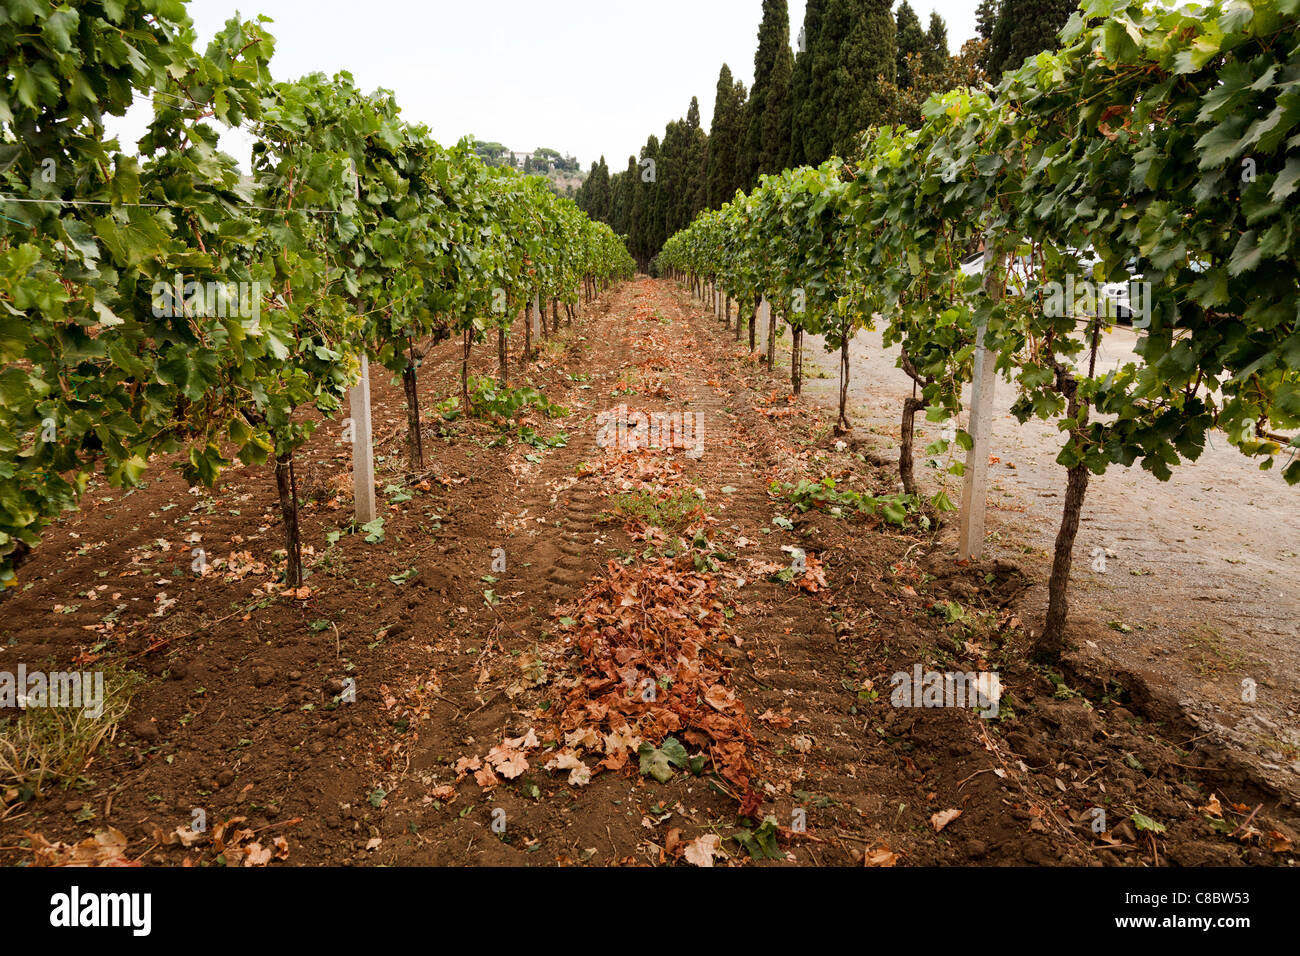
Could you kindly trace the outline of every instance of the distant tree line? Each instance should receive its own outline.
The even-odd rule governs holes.
[[[484,162],[490,166],[515,168],[527,173],[542,175],[553,173],[576,175],[581,175],[581,165],[575,156],[562,154],[558,151],[550,148],[540,147],[530,153],[519,154],[510,150],[499,142],[487,142],[475,139],[474,144],[475,151]]]
[[[979,37],[951,56],[945,20],[933,12],[926,27],[906,0],[891,12],[892,0],[808,0],[796,50],[791,47],[787,0],[763,0],[753,86],[748,92],[723,63],[717,81],[711,130],[702,129],[698,97],[692,97],[685,118],[669,122],[662,138],[651,135],[637,155],[628,157],[626,168],[612,172],[602,155],[574,196],[581,209],[626,237],[629,250],[644,271],[668,237],[687,226],[702,209],[719,207],[738,191],[753,188],[759,176],[796,166],[820,164],[833,155],[853,157],[861,131],[878,124],[920,125],[920,105],[930,94],[962,86],[979,86],[1041,50],[1056,47],[1056,34],[1074,8],[1074,0],[982,0],[977,16]]]

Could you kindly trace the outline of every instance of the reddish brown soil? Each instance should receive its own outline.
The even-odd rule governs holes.
[[[458,390],[458,346],[442,345],[420,372],[429,470],[410,481],[405,473],[402,390],[376,381],[374,400],[386,521],[381,543],[349,532],[348,456],[335,423],[325,423],[298,463],[310,595],[301,601],[267,593],[282,540],[270,469],[234,469],[214,492],[192,490],[161,466],[132,494],[97,485],[78,512],[52,528],[0,610],[0,670],[122,662],[145,676],[129,715],[77,784],[0,810],[0,860],[31,861],[27,832],[71,844],[111,825],[126,835],[130,858],[161,865],[226,863],[208,838],[189,848],[158,843],[203,807],[211,824],[237,817],[265,843],[284,836],[290,865],[685,864],[684,846],[710,833],[733,864],[750,860],[733,836],[774,815],[784,861],[811,864],[1294,864],[1300,817],[1289,798],[1231,767],[1230,756],[1146,695],[1077,675],[1053,673],[1024,665],[1025,625],[1041,615],[1024,573],[1005,562],[957,567],[928,532],[816,512],[800,515],[770,484],[838,474],[841,488],[892,492],[895,475],[836,443],[823,414],[797,401],[676,285],[643,279],[613,289],[543,349],[544,361],[512,369],[511,384],[531,383],[571,411],[567,419],[529,419],[541,434],[567,433],[567,445],[547,451],[509,440],[492,423],[442,420],[433,406]],[[680,481],[701,491],[710,545],[730,558],[694,573],[716,592],[718,618],[700,654],[726,705],[679,699],[686,750],[713,759],[662,784],[638,773],[635,753],[621,770],[597,768],[586,786],[543,768],[564,730],[557,705],[583,689],[577,610],[620,567],[630,575],[653,561],[642,527],[611,518],[618,488],[602,469],[595,414],[623,403],[639,411],[693,411],[704,420],[704,457],[656,453],[680,466]],[[982,720],[969,710],[892,708],[889,676],[919,663],[927,670],[997,670],[1004,688],[999,719]],[[752,771],[754,817],[738,819],[743,796],[709,736],[709,713],[729,710]],[[532,731],[540,744],[522,748],[527,769],[486,789],[457,765]],[[804,548],[827,582],[802,588],[768,579],[755,565],[790,565],[786,545]],[[238,581],[222,567],[201,579],[190,573],[190,546],[216,556],[248,551],[254,563]],[[492,374],[492,347],[476,352],[475,371]],[[1094,835],[1092,807],[1105,808],[1109,832]],[[355,680],[357,703],[336,702],[347,677]],[[1134,828],[1135,813],[1165,827],[1158,834]],[[641,723],[648,740],[661,744],[666,731]],[[507,571],[491,571],[496,548],[505,550]],[[937,830],[936,814],[962,812]]]

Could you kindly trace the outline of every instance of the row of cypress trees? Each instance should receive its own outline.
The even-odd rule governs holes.
[[[763,0],[753,86],[748,92],[723,63],[717,82],[711,131],[701,128],[698,97],[692,98],[685,118],[668,123],[662,139],[651,134],[638,156],[629,156],[626,168],[612,173],[602,156],[574,198],[590,217],[607,222],[627,240],[629,250],[644,270],[668,237],[688,225],[702,209],[717,207],[755,184],[760,176],[794,166],[819,164],[832,155],[851,155],[859,132],[880,122],[909,122],[919,117],[908,105],[919,95],[970,81],[981,69],[998,73],[1029,55],[1055,45],[1055,34],[1074,7],[1074,0],[983,0],[978,12],[981,46],[950,60],[946,23],[932,12],[927,29],[907,0],[891,13],[892,0],[808,0],[796,51],[792,48],[787,0]]]

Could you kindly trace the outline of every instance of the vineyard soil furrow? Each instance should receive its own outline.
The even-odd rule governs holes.
[[[265,588],[282,556],[273,490],[254,469],[234,469],[213,492],[194,493],[166,470],[132,495],[93,488],[95,506],[61,520],[31,564],[33,587],[14,596],[2,635],[13,643],[15,620],[50,663],[68,666],[114,649],[127,653],[145,678],[90,789],[0,822],[0,831],[76,841],[87,814],[119,828],[149,863],[216,858],[210,844],[187,848],[166,835],[188,825],[192,809],[286,837],[290,864],[670,865],[708,845],[733,862],[831,864],[1130,864],[1144,861],[1148,847],[1124,835],[1130,803],[1165,824],[1160,863],[1239,863],[1239,848],[1202,827],[1209,797],[1263,807],[1258,824],[1282,835],[1295,833],[1295,807],[1255,776],[1224,778],[1232,753],[1108,684],[1065,693],[1058,677],[1023,663],[1028,573],[999,559],[955,567],[917,512],[896,523],[818,504],[797,490],[834,474],[837,490],[890,494],[895,473],[832,433],[833,414],[790,394],[781,370],[767,371],[706,308],[675,283],[642,278],[613,287],[526,363],[511,343],[511,380],[539,388],[568,414],[524,417],[537,442],[519,441],[498,423],[426,413],[427,473],[408,476],[400,434],[381,449],[378,480],[384,523],[370,532],[351,526],[347,460],[327,424],[300,454],[307,595],[292,600]],[[1001,673],[1001,719],[983,719],[971,708],[894,706],[895,679],[916,669]],[[656,613],[658,641],[685,639],[695,614],[715,621],[701,638],[699,698],[680,696],[698,666],[682,658],[665,670],[639,655]],[[446,342],[427,355],[421,406],[432,411],[456,391],[460,343]],[[627,614],[639,615],[610,661],[641,661],[611,680],[584,646]],[[404,427],[402,388],[378,376],[372,388],[377,430]],[[1114,843],[1094,838],[1093,807],[1112,807]],[[202,577],[187,573],[196,546],[224,560]],[[495,349],[472,355],[474,374],[495,375]],[[640,422],[661,447],[627,447]],[[631,721],[620,731],[605,709],[627,703]],[[673,742],[684,744],[682,762],[655,764]]]

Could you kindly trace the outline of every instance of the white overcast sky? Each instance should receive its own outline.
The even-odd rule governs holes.
[[[664,124],[685,114],[692,94],[699,97],[703,124],[709,126],[718,70],[724,61],[750,87],[762,0],[567,0],[561,3],[513,0],[272,0],[193,0],[187,5],[203,45],[230,16],[269,15],[277,46],[271,69],[276,79],[291,79],[313,71],[350,71],[364,91],[382,87],[393,90],[406,118],[426,124],[440,142],[450,145],[466,133],[522,151],[544,146],[577,156],[585,169],[603,153],[613,169],[622,168],[652,132],[662,138]],[[933,9],[947,21],[951,53],[975,34],[974,13],[978,0],[910,0],[925,27]],[[110,127],[129,150],[143,126],[135,115]],[[792,43],[802,24],[805,0],[789,0]],[[225,137],[222,144],[246,166],[249,153],[238,137]]]

